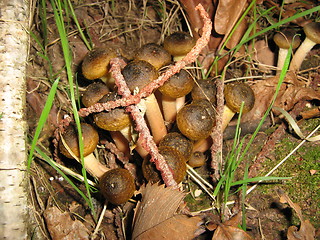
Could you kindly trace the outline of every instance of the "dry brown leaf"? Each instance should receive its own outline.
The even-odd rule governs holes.
[[[73,220],[70,215],[70,212],[62,212],[55,206],[46,209],[44,213],[44,217],[46,222],[47,227],[50,233],[51,238],[54,240],[72,240],[77,239],[82,240],[89,239],[89,231],[81,221],[77,220]]]
[[[166,235],[162,235],[168,237],[172,234],[175,234],[174,229],[178,229],[181,225],[189,228],[190,231],[184,231],[178,233],[184,239],[192,239],[194,235],[190,238],[190,234],[194,234],[195,230],[199,228],[197,224],[201,222],[201,219],[197,217],[190,218],[183,215],[175,215],[176,212],[185,194],[177,190],[170,188],[164,188],[164,185],[159,186],[156,184],[152,185],[148,184],[145,189],[142,190],[142,201],[138,204],[135,212],[132,239],[143,239],[140,237],[154,236],[152,234],[162,233],[166,233]],[[156,239],[166,239],[164,238],[160,238],[160,234]],[[180,221],[173,220],[177,217]],[[178,238],[170,238],[174,240]],[[147,240],[148,238],[142,238]]]
[[[246,6],[247,2],[247,0],[225,0],[223,1],[219,1],[219,2],[215,16],[214,21],[214,27],[216,32],[222,35],[228,35],[231,30],[241,15],[245,6]]]
[[[170,240],[173,239],[178,240],[182,240],[193,239],[195,236],[195,232],[198,228],[198,226],[201,221],[200,217],[187,217],[189,216],[179,214],[172,217],[149,229],[133,239],[138,240],[143,240],[166,239]]]
[[[311,100],[315,99],[320,100],[320,92],[307,87],[306,87],[304,82],[299,81],[294,73],[288,72],[281,87],[278,95],[274,105],[283,109],[287,111],[291,110],[295,104],[301,100]],[[274,95],[277,84],[278,84],[279,75],[263,80],[257,82],[252,85],[252,88],[255,94],[255,103],[253,109],[249,112],[243,115],[242,122],[257,120],[262,117],[269,106],[271,102]],[[275,112],[276,115],[280,113]]]
[[[304,220],[300,206],[292,201],[285,193],[281,192],[280,193],[280,202],[289,204],[291,208],[293,208],[297,214],[299,218],[301,223],[299,231],[296,226],[290,226],[288,230],[287,235],[288,240],[311,240],[315,239],[315,229],[309,221],[310,220]]]
[[[212,238],[214,240],[218,239],[221,240],[253,240],[250,235],[249,235],[243,230],[239,228],[231,226],[227,226],[227,225],[222,224],[220,225],[219,225],[214,234]]]
[[[240,212],[229,220],[225,222],[218,225],[217,229],[216,229],[212,238],[213,240],[217,239],[222,240],[252,240],[251,236],[248,234],[243,230],[237,227],[240,223],[241,219],[241,212]]]
[[[252,56],[253,59],[259,63],[258,68],[264,71],[270,70],[271,69],[267,67],[270,66],[274,66],[275,62],[275,53],[271,51],[271,50],[268,43],[264,38],[263,40],[259,40],[254,43],[254,45],[252,45],[252,43],[248,46],[249,51],[253,51]]]

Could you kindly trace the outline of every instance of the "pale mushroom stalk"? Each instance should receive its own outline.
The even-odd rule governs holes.
[[[290,30],[284,30],[284,31],[276,33],[273,38],[274,41],[279,48],[278,55],[277,67],[277,71],[278,75],[281,72],[290,47],[292,47],[292,50],[296,49],[299,45],[301,41],[300,42],[300,37]]]
[[[303,61],[307,55],[310,50],[317,44],[320,44],[320,22],[313,22],[306,24],[303,28],[306,35],[305,39],[295,53],[292,59],[289,70],[295,71],[299,70]]]

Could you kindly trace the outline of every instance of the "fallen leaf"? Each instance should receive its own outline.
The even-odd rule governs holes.
[[[309,171],[311,176],[312,175],[313,175],[317,173],[317,170],[312,169]]]
[[[280,198],[280,202],[289,204],[291,208],[293,208],[301,222],[300,229],[299,229],[295,226],[290,226],[287,233],[287,239],[290,240],[311,240],[315,239],[315,229],[309,221],[310,220],[304,220],[300,206],[292,201],[284,192],[280,191],[279,192]]]
[[[212,240],[217,240],[215,239],[224,240],[252,240],[251,236],[248,234],[243,230],[238,227],[241,221],[241,212],[234,216],[229,220],[223,223],[220,223],[214,233]]]
[[[177,190],[170,188],[164,188],[164,185],[159,186],[156,184],[153,185],[149,184],[142,191],[142,201],[137,204],[137,207],[135,212],[132,239],[191,239],[195,237],[195,232],[199,227],[201,220],[199,217],[190,217],[180,214],[175,214],[185,194]]]
[[[44,216],[48,230],[52,239],[55,240],[72,240],[77,239],[82,240],[89,239],[89,231],[81,221],[77,220],[73,220],[70,215],[70,212],[62,212],[55,206],[47,208],[44,212]]]

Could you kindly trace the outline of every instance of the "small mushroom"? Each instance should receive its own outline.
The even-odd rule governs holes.
[[[213,111],[209,109],[207,104],[199,104],[196,102],[184,106],[177,114],[176,122],[179,129],[181,133],[190,139],[195,141],[207,138],[211,133],[215,124],[215,115]],[[205,101],[207,100],[202,100]]]
[[[119,205],[124,203],[128,201],[133,195],[135,190],[135,184],[134,179],[130,172],[128,170],[120,168],[115,168],[117,169],[113,169],[106,172],[102,176],[99,181],[99,187],[101,192],[106,199],[110,202],[115,205]]]
[[[288,51],[291,45],[293,50],[297,48],[300,44],[301,41],[299,36],[295,34],[292,30],[284,30],[286,31],[279,32],[274,35],[273,39],[276,44],[279,48],[277,66],[277,73],[280,73],[283,67],[284,63],[285,60],[288,53]]]
[[[97,145],[99,138],[97,131],[90,125],[85,123],[81,123],[81,127],[83,139],[84,149],[84,166],[88,172],[99,180],[99,184],[101,192],[106,199],[113,204],[122,204],[128,201],[133,194],[135,190],[134,179],[130,172],[125,169],[113,169],[111,170],[101,163],[96,159],[92,152],[93,152]],[[59,149],[62,154],[69,158],[76,158],[77,161],[80,161],[79,158],[80,153],[79,152],[78,135],[74,125],[69,125],[63,134],[59,142]]]
[[[81,101],[85,107],[89,107],[95,104],[104,96],[108,93],[109,93],[109,89],[106,84],[105,84],[101,82],[93,82],[93,83],[89,85],[83,93],[82,96]]]
[[[196,82],[191,92],[191,96],[193,100],[198,100],[203,99],[207,100],[214,105],[216,104],[216,89],[215,82],[211,79],[198,79],[200,80],[196,80]]]
[[[173,177],[176,182],[179,183],[183,180],[186,174],[186,161],[182,154],[174,148],[166,146],[160,146],[159,148],[159,152],[164,158],[173,174]],[[161,181],[161,176],[160,172],[156,169],[155,164],[150,161],[150,159],[146,158],[145,158],[143,162],[142,167],[143,174],[147,181],[151,182],[152,183],[156,183]]]
[[[123,75],[128,87],[132,93],[141,89],[154,80],[158,77],[158,73],[154,67],[154,66],[147,62],[142,60],[134,60],[126,65],[122,71]],[[148,121],[155,142],[158,144],[162,138],[166,135],[167,131],[165,126],[163,117],[159,106],[157,100],[153,94],[145,98],[146,110],[146,117]]]
[[[160,141],[159,145],[160,147],[163,146],[171,147],[175,149],[181,153],[184,157],[187,162],[189,158],[190,159],[192,152],[193,148],[193,144],[191,140],[190,140],[186,137],[180,133],[176,132],[170,132]]]
[[[302,43],[295,53],[292,59],[289,70],[298,71],[300,68],[303,61],[308,53],[316,44],[320,44],[320,22],[313,22],[306,24],[303,28],[304,32],[306,36],[305,40]]]
[[[158,70],[162,67],[169,64],[171,61],[171,55],[161,46],[157,44],[153,43],[149,43],[142,46],[142,47],[138,49],[134,58],[134,59],[139,60],[143,60],[148,62],[152,65]]]
[[[196,42],[194,38],[189,34],[185,32],[175,32],[165,38],[164,41],[163,45],[166,50],[174,57],[174,61],[178,61],[185,57],[187,53],[191,52],[190,51],[194,46]]]
[[[194,81],[191,75],[186,70],[182,69],[179,73],[177,73],[168,79],[162,86],[158,88],[162,95],[162,103],[164,118],[167,122],[171,123],[175,121],[177,111],[181,108],[177,105],[178,101],[183,107],[185,100],[185,96],[190,93],[194,85]]]
[[[244,104],[243,109],[243,113],[247,113],[248,112],[252,109],[254,105],[255,99],[254,93],[252,89],[248,84],[240,82],[233,82],[225,85],[224,92],[225,102],[222,123],[222,130],[224,131],[228,124],[236,113],[239,113],[241,107],[242,101]]]
[[[95,48],[87,53],[82,63],[82,73],[86,79],[91,80],[98,79],[100,78],[103,82],[108,83],[112,76],[108,76],[109,68],[109,64],[111,59],[117,57],[116,53],[113,49],[109,48]]]

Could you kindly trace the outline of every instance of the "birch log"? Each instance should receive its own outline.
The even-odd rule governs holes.
[[[0,3],[0,102],[0,239],[32,239],[27,235],[29,222],[28,207],[27,187],[26,156],[26,141],[25,101],[26,87],[25,75],[28,47],[28,33],[27,33],[29,17],[29,0],[1,0]]]

